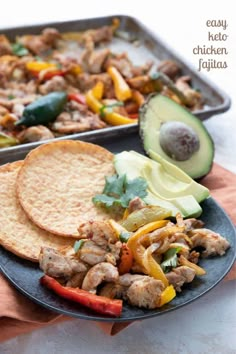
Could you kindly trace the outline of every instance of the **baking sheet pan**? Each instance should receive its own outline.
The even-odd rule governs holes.
[[[115,37],[110,46],[112,51],[120,53],[127,51],[134,64],[138,65],[150,60],[154,60],[154,68],[161,60],[168,59],[172,59],[179,63],[182,69],[183,75],[190,75],[192,79],[193,87],[200,89],[205,99],[205,104],[204,109],[193,112],[197,117],[202,120],[208,119],[213,115],[227,111],[230,107],[230,99],[228,95],[195,70],[178,55],[164,43],[145,26],[139,21],[132,17],[121,15],[116,15],[97,18],[61,22],[47,23],[23,27],[8,28],[0,29],[0,33],[3,33],[13,40],[17,35],[30,34],[36,34],[46,27],[56,27],[60,32],[75,31],[82,31],[92,28],[98,28],[105,25],[110,25],[114,18],[120,18],[120,30],[128,32],[134,38],[138,38],[139,46]],[[95,131],[91,131],[83,133],[79,133],[63,137],[63,139],[78,139],[95,142],[100,137],[107,136],[107,134],[120,137],[135,131],[138,132],[137,124],[126,126],[111,127]],[[22,144],[18,146],[0,149],[0,164],[19,159],[36,146],[45,142],[38,142],[36,143]]]

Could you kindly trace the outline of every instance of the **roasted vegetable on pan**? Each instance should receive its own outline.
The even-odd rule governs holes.
[[[0,147],[5,147],[35,141],[40,141],[64,135],[105,128],[106,126],[121,125],[137,123],[140,108],[146,100],[148,95],[155,92],[161,93],[191,110],[200,109],[203,105],[203,96],[191,87],[191,77],[182,76],[180,66],[171,60],[163,61],[156,68],[151,60],[138,66],[132,62],[127,52],[113,52],[111,45],[114,37],[124,36],[132,47],[132,41],[119,30],[119,19],[114,19],[110,26],[105,26],[95,29],[89,29],[83,32],[76,32],[60,33],[56,28],[44,28],[40,34],[27,34],[16,37],[15,42],[11,42],[6,36],[1,35],[0,42],[0,132],[13,140],[5,140]],[[64,97],[57,97],[60,92]]]

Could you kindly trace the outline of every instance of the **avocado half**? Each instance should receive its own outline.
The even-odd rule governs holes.
[[[187,110],[168,97],[158,94],[154,94],[149,97],[144,105],[141,107],[139,117],[139,130],[145,152],[154,160],[159,161],[163,158],[181,169],[194,179],[198,179],[206,175],[211,169],[214,156],[214,144],[210,136],[202,122]],[[191,156],[183,160],[177,160],[174,156],[170,155],[166,149],[164,150],[160,140],[160,132],[163,125],[170,122],[180,122],[193,131],[198,140],[198,147],[192,152]],[[174,130],[172,131],[172,137],[166,139],[166,146],[171,145],[172,143]],[[174,129],[175,129],[175,125],[173,124]]]

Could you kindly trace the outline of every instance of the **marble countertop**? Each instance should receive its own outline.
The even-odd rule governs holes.
[[[95,353],[138,354],[212,354],[234,354],[236,350],[236,280],[221,283],[206,295],[194,302],[176,311],[151,319],[135,323],[115,337],[109,337],[91,322],[78,320],[52,326],[13,339],[0,345],[0,354],[70,354],[74,353],[89,354]],[[212,69],[204,74],[230,95],[232,100],[232,106],[228,112],[214,117],[204,122],[215,143],[215,161],[236,174],[236,113],[234,100],[235,96],[236,60],[236,24],[233,16],[234,12],[233,3],[209,0],[205,1],[200,0],[195,4],[186,0],[170,1],[164,3],[148,0],[139,4],[135,1],[126,1],[122,0],[115,2],[100,0],[99,2],[88,0],[82,3],[77,1],[67,0],[65,4],[54,0],[48,1],[42,0],[38,3],[26,0],[17,1],[9,0],[3,4],[4,11],[0,11],[0,27],[6,27],[43,22],[84,18],[113,14],[127,14],[138,18],[185,58],[197,69],[199,56],[193,55],[192,51],[194,46],[207,44],[207,34],[209,29],[206,25],[206,20],[226,20],[228,25],[226,30],[214,28],[215,34],[220,31],[229,35],[227,41],[215,44],[227,48],[229,53],[226,58],[216,59],[221,60],[227,60],[228,69]]]

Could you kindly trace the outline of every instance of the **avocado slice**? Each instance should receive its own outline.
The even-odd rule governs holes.
[[[185,173],[181,171],[182,180],[177,178],[174,173],[173,176],[163,168],[161,164],[154,161],[134,151],[124,151],[116,155],[114,159],[114,165],[118,175],[126,174],[128,179],[133,179],[140,176],[146,179],[148,186],[147,190],[148,194],[144,199],[147,204],[158,205],[167,209],[171,210],[173,217],[179,212],[185,217],[197,217],[201,214],[202,210],[196,199],[202,200],[209,196],[209,192],[208,189],[195,182],[188,175],[184,181]],[[162,183],[158,184],[161,179]]]
[[[145,162],[146,160],[146,164],[145,168],[147,177],[152,184],[156,191],[166,198],[181,197],[189,195],[193,195],[197,202],[201,202],[210,196],[209,190],[205,187],[195,181],[190,177],[182,170],[176,166],[172,164],[151,150],[150,149],[150,154],[156,158],[153,160],[151,160],[147,157],[141,155],[134,151],[129,152],[135,156],[140,155]]]
[[[210,170],[212,166],[214,155],[214,144],[209,134],[201,121],[187,110],[168,97],[159,94],[155,94],[150,96],[146,103],[140,108],[139,125],[140,135],[142,139],[145,152],[154,160],[160,162],[161,157],[184,171],[192,178],[197,179],[206,175]],[[166,168],[169,169],[166,164]]]

